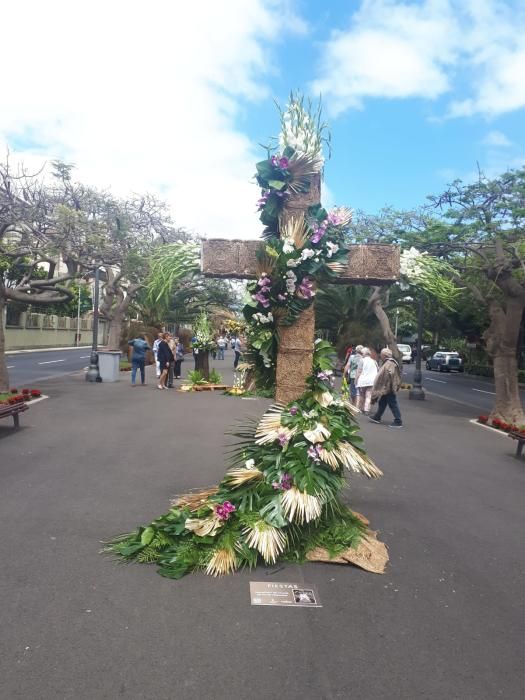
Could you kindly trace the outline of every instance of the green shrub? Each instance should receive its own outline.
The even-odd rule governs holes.
[[[222,380],[222,376],[218,373],[216,369],[212,369],[209,374],[209,379],[210,383],[215,384],[221,384]]]
[[[187,377],[189,381],[192,385],[199,384],[206,384],[207,382],[202,374],[201,370],[192,370],[188,373]]]

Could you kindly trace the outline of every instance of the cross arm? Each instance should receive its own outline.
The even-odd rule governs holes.
[[[211,239],[202,241],[201,258],[201,269],[205,277],[236,279],[255,279],[257,275],[257,251],[265,245],[261,240],[249,240]],[[374,285],[389,284],[398,280],[400,273],[400,251],[399,246],[387,244],[356,244],[350,246],[346,269],[332,282],[340,284],[367,284]]]

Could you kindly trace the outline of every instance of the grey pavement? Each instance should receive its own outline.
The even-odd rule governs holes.
[[[189,394],[155,390],[153,377],[146,388],[129,388],[129,377],[116,384],[87,384],[80,374],[46,382],[51,399],[35,405],[21,417],[22,429],[14,434],[5,420],[0,423],[0,630],[0,698],[95,700],[123,698],[153,700],[282,698],[286,700],[360,697],[366,700],[482,700],[523,698],[524,676],[523,654],[525,553],[523,493],[525,486],[525,462],[514,459],[512,441],[469,423],[468,408],[433,397],[422,403],[400,398],[406,429],[397,431],[361,420],[367,448],[386,474],[379,482],[350,478],[349,502],[368,516],[390,549],[391,562],[385,576],[374,575],[349,566],[313,564],[256,569],[217,580],[198,573],[173,582],[156,575],[154,566],[117,564],[98,554],[101,540],[147,522],[167,509],[170,495],[218,482],[224,472],[225,432],[240,419],[257,418],[269,403],[205,393]],[[304,581],[317,586],[324,606],[319,609],[288,609],[250,606],[249,580]],[[231,354],[224,363],[214,363],[221,369],[231,367]]]

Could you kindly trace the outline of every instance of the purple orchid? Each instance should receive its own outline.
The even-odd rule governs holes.
[[[285,301],[286,301],[286,296],[282,294],[278,294],[278,300],[282,302]]]
[[[311,299],[315,294],[312,281],[308,277],[304,277],[300,284],[298,288],[298,292],[306,299]]]
[[[283,432],[279,432],[277,438],[281,447],[285,447],[288,443],[290,439],[290,437],[287,433]]]
[[[329,212],[328,215],[328,223],[334,226],[336,226],[340,224],[342,220],[340,216],[335,212]]]
[[[229,519],[230,515],[237,509],[230,501],[226,501],[221,504],[214,507],[215,513],[219,519],[224,521]]]
[[[288,158],[283,156],[279,159],[278,163],[278,167],[282,170],[284,170],[288,169],[289,165],[289,160]]]
[[[265,191],[257,202],[258,211],[261,211],[265,207],[267,202],[270,195],[270,191]]]
[[[272,487],[277,490],[289,490],[293,485],[293,480],[290,474],[284,472],[280,478],[280,480],[272,482]]]
[[[290,409],[290,415],[294,416],[297,415],[298,411],[298,410],[297,406],[292,406]]]
[[[261,290],[255,295],[255,299],[265,308],[267,308],[270,306],[270,302]]]
[[[271,278],[265,275],[262,275],[260,279],[258,281],[258,285],[261,287],[266,287],[271,286]]]
[[[307,453],[308,457],[312,459],[315,463],[319,463],[320,462],[319,453],[318,449],[312,445],[310,445],[307,450]]]

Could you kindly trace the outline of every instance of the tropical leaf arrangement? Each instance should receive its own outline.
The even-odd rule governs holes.
[[[245,426],[235,433],[238,441],[232,451],[230,467],[219,486],[175,498],[169,511],[148,525],[106,543],[104,550],[130,561],[157,564],[160,575],[176,579],[198,569],[215,576],[232,573],[242,567],[254,567],[259,562],[271,565],[278,561],[305,561],[309,552],[321,546],[334,556],[351,547],[356,547],[365,535],[366,525],[340,500],[346,469],[375,479],[382,473],[364,453],[352,404],[335,396],[330,368],[332,349],[329,343],[319,340],[315,347],[314,372],[302,397],[288,405],[276,404],[270,407],[257,426]]]

